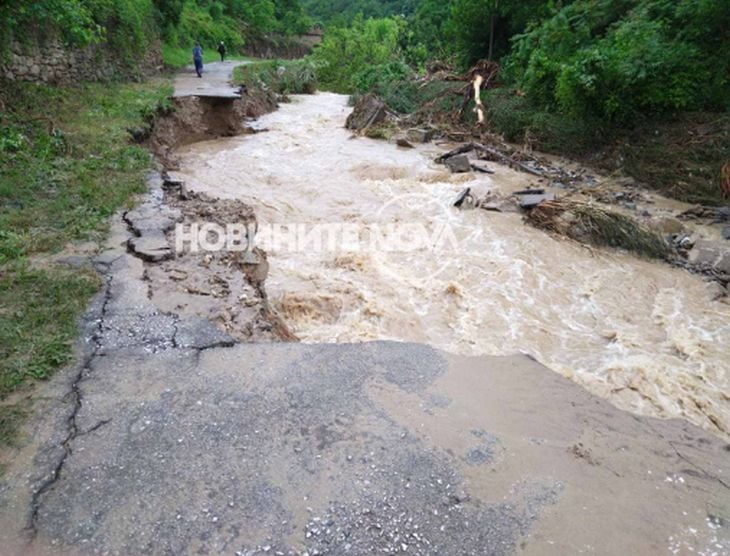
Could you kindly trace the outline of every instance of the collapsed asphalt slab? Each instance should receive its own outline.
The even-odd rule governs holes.
[[[73,416],[74,430],[57,477],[35,497],[33,508],[18,506],[17,484],[28,483],[28,469],[6,476],[1,493],[3,530],[3,546],[18,549],[4,554],[460,554],[640,554],[673,552],[728,553],[730,499],[728,446],[685,422],[642,418],[620,411],[524,356],[470,358],[449,356],[421,345],[379,342],[355,345],[245,344],[227,348],[192,349],[170,346],[118,346],[91,360],[81,380],[76,382],[80,402]],[[34,468],[57,455],[51,443],[37,450]],[[14,530],[9,514],[31,518],[25,533]],[[53,411],[40,420],[53,421]]]

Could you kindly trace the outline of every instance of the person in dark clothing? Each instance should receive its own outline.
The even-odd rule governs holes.
[[[220,54],[221,60],[222,61],[224,61],[225,56],[226,52],[226,49],[223,41],[221,41],[217,49],[218,53]]]
[[[196,43],[192,51],[194,64],[195,64],[195,69],[198,77],[202,77],[203,69],[203,50],[199,43]]]

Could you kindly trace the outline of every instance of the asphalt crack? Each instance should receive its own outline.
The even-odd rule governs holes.
[[[712,474],[707,471],[702,467],[690,459],[683,455],[677,447],[676,447],[674,442],[670,441],[668,443],[672,448],[677,456],[683,461],[690,465],[700,473],[701,473],[704,478],[716,481],[720,484],[727,489],[730,489],[730,484],[718,477]]]
[[[80,384],[92,370],[91,366],[101,347],[101,342],[108,304],[111,299],[113,277],[107,274],[105,288],[103,293],[104,297],[97,320],[97,332],[91,335],[91,339],[94,343],[94,347],[84,358],[71,384],[70,391],[65,395],[73,400],[73,408],[67,419],[67,435],[61,444],[63,452],[49,476],[32,495],[30,516],[27,528],[30,532],[31,540],[35,538],[38,532],[37,526],[44,495],[51,491],[61,477],[65,465],[72,452],[71,444],[80,434],[87,434],[109,422],[102,421],[86,432],[80,432],[76,420],[83,403],[83,397]]]

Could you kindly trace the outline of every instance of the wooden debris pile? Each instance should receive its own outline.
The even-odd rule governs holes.
[[[497,162],[518,171],[524,172],[546,180],[555,186],[566,187],[577,184],[583,176],[552,164],[531,154],[520,152],[495,139],[492,146],[472,141],[465,143],[443,154],[435,159],[437,163],[444,164],[451,158],[468,153],[475,152],[477,160]],[[477,171],[483,171],[482,168],[477,168],[478,164],[472,163],[472,168]]]

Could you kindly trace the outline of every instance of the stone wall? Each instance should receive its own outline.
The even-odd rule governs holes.
[[[79,81],[105,81],[120,77],[128,77],[156,71],[162,68],[162,61],[159,47],[149,49],[139,67],[132,69],[115,58],[107,45],[103,44],[93,45],[80,49],[68,49],[57,38],[50,38],[43,41],[33,41],[28,44],[12,41],[8,52],[0,61],[0,78],[22,81],[55,84],[64,84]]]

